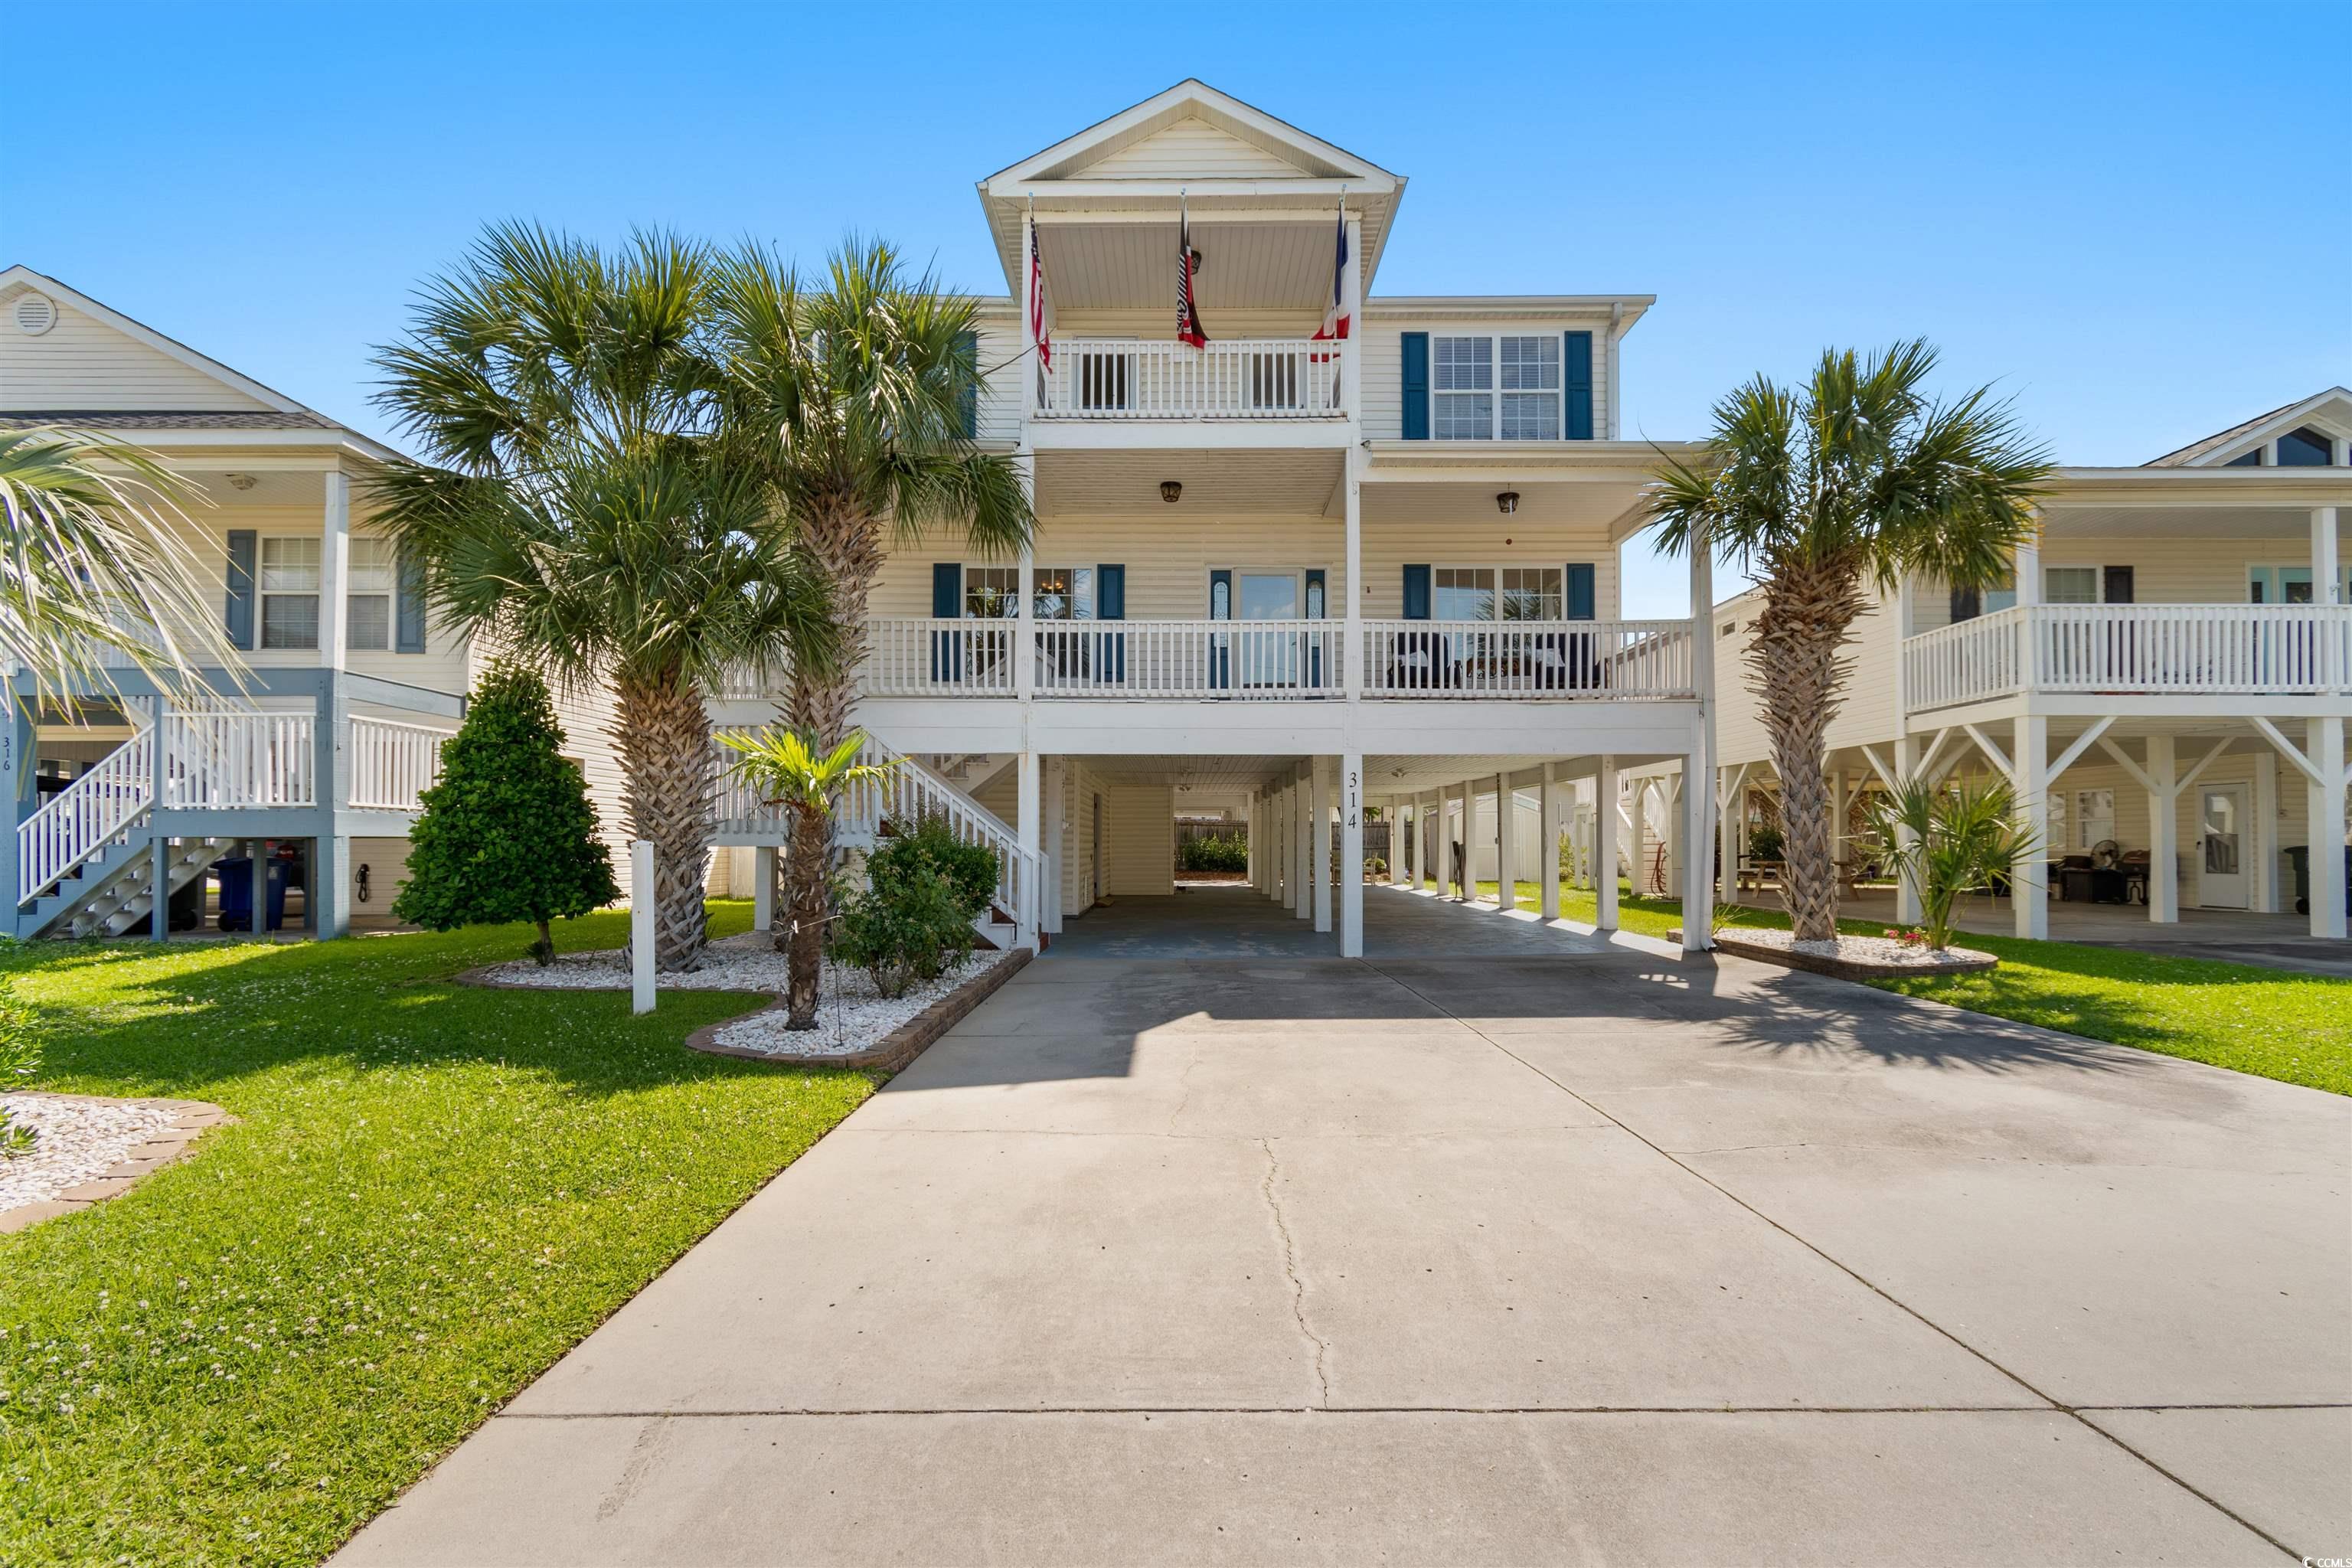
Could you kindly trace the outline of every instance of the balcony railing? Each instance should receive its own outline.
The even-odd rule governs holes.
[[[1055,340],[1051,371],[1044,372],[1035,416],[1049,419],[1119,420],[1150,419],[1253,420],[1333,419],[1345,416],[1340,390],[1342,357],[1350,348],[1346,342],[1282,340],[1213,342],[1202,349],[1173,342]]]
[[[1364,622],[1363,696],[1385,700],[1658,700],[1695,697],[1691,623],[1683,620],[1517,622],[1381,620]],[[1030,623],[1030,690],[1038,699],[1304,700],[1341,697],[1348,684],[1347,626],[1343,620],[1203,620],[1036,621]],[[1013,698],[1024,689],[1018,664],[1022,626],[1013,619],[884,619],[868,622],[868,651],[857,682],[862,696],[885,698]],[[785,690],[779,678],[762,684],[747,677],[730,679],[715,695],[723,701],[774,700]]]
[[[2130,694],[2303,694],[2352,690],[2352,606],[2277,605],[2061,605],[2016,606],[1907,638],[1903,649],[1908,701],[1915,710],[1985,700],[2027,691]]]
[[[1679,620],[1627,622],[1524,622],[1383,620],[1366,622],[1365,696],[1381,698],[1604,700],[1689,698],[1695,695],[1690,622]]]

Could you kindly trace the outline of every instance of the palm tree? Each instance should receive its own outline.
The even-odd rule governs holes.
[[[1787,867],[1784,893],[1797,940],[1833,940],[1837,892],[1824,771],[1826,728],[1837,711],[1851,662],[1841,654],[1872,587],[1890,595],[1912,574],[1940,578],[1958,587],[1989,587],[2007,578],[2016,548],[2035,537],[2034,501],[2051,470],[2046,452],[2025,438],[2009,406],[1981,388],[1944,403],[1923,391],[1938,355],[1920,339],[1861,358],[1850,351],[1827,351],[1801,391],[1758,376],[1716,405],[1706,460],[1696,465],[1671,458],[1658,470],[1654,508],[1661,546],[1671,553],[1706,548],[1759,580],[1764,599],[1748,658],[1781,784]],[[1708,606],[1692,607],[1704,634]]]
[[[1918,894],[1928,946],[1939,949],[1949,946],[1955,927],[1954,909],[1961,894],[2009,870],[2016,861],[2040,847],[2031,828],[2019,824],[2016,795],[2011,784],[1997,776],[1982,783],[1948,786],[1921,777],[1904,780],[1877,800],[1871,815],[1871,826],[1888,846],[1897,872]]]
[[[717,778],[704,696],[730,671],[822,667],[830,650],[822,584],[800,564],[762,461],[718,421],[713,365],[703,351],[710,310],[711,257],[699,245],[642,232],[616,254],[529,226],[490,228],[458,269],[424,289],[408,336],[374,357],[386,380],[378,399],[440,466],[396,465],[377,486],[387,530],[425,561],[427,595],[452,622],[575,689],[609,681],[628,831],[656,845],[656,886],[634,891],[656,906],[656,961],[665,971],[694,968],[704,940],[702,887]]]
[[[201,689],[207,667],[236,675],[243,668],[183,531],[192,527],[184,508],[203,501],[202,490],[167,470],[152,453],[62,425],[0,431],[0,507],[7,530],[0,555],[0,656],[30,671],[38,696],[67,696],[88,686],[119,690],[103,652],[111,650],[152,680]]]
[[[722,742],[740,755],[733,771],[766,795],[768,805],[784,806],[793,814],[787,886],[792,895],[785,912],[789,923],[776,942],[788,955],[788,1031],[816,1027],[824,926],[830,916],[832,816],[841,792],[860,783],[886,781],[898,764],[856,763],[866,737],[854,731],[828,752],[821,752],[805,732],[772,726],[754,735],[721,733]]]
[[[910,543],[933,527],[955,531],[976,554],[1002,558],[1021,550],[1034,531],[1034,512],[1013,458],[981,448],[968,423],[982,380],[975,354],[977,308],[972,300],[943,291],[931,275],[909,276],[891,246],[851,238],[813,282],[759,246],[746,246],[720,261],[715,290],[729,423],[762,437],[770,478],[794,522],[798,546],[827,585],[834,662],[794,664],[783,719],[817,751],[832,751],[849,735],[856,669],[865,652],[867,596],[891,542]],[[787,910],[813,909],[826,895],[834,857],[792,856]]]

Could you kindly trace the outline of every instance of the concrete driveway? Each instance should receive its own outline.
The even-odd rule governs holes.
[[[344,1552],[355,1563],[1554,1562],[2252,1563],[2352,1552],[2352,1101],[1761,967],[1564,947],[1555,955],[1414,960],[1045,960],[1032,966],[478,1434]]]

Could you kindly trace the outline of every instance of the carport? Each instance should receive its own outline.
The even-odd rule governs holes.
[[[1079,959],[1330,957],[1338,953],[1336,933],[1318,930],[1247,886],[1185,888],[1171,895],[1121,898],[1098,907],[1053,939],[1046,955]],[[1501,911],[1489,903],[1467,904],[1433,893],[1370,883],[1363,891],[1366,959],[1448,956],[1521,957],[1573,956],[1610,952],[1613,942],[1640,943],[1565,921],[1542,921],[1528,911]]]

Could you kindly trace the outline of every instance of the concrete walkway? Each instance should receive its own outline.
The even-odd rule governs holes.
[[[1338,938],[1244,887],[1202,887],[1158,897],[1122,897],[1066,922],[1050,948],[1055,957],[1139,959],[1194,958],[1326,957],[1338,955]],[[1528,910],[1502,916],[1492,904],[1467,906],[1434,895],[1367,885],[1365,900],[1365,952],[1368,959],[1432,956],[1537,956],[1608,952],[1612,941],[1572,921],[1545,922]],[[1669,952],[1664,945],[1641,944],[1644,951]]]
[[[1730,960],[1689,964],[1624,950],[1536,957],[1153,959],[1035,963],[480,1431],[344,1552],[346,1563],[2273,1563],[2352,1548],[2352,1101]]]

